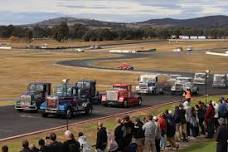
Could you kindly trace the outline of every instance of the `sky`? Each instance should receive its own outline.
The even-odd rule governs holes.
[[[131,22],[144,21],[149,19],[166,18],[171,18],[182,19],[200,17],[204,16],[223,15],[228,15],[228,0],[0,0],[0,25],[17,24],[26,24],[33,23],[52,18],[61,17],[67,17],[84,18],[93,19],[116,22]]]

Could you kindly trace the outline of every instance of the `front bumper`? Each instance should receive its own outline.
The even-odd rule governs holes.
[[[55,109],[40,109],[40,112],[43,113],[57,115],[55,114],[60,115],[65,115],[66,113],[66,111],[59,110]]]
[[[194,83],[192,84],[203,85],[205,84],[205,81],[199,81],[196,80],[192,82]]]
[[[123,102],[117,101],[111,101],[107,100],[109,101],[104,101],[100,102],[103,104],[101,105],[112,106],[122,106],[123,104]]]
[[[15,109],[18,110],[30,111],[34,111],[38,110],[37,106],[33,105],[15,105]]]

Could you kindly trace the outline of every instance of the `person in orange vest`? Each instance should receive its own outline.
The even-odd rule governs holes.
[[[185,101],[186,101],[190,102],[191,100],[191,91],[192,90],[188,89],[184,91],[183,95],[185,99]]]

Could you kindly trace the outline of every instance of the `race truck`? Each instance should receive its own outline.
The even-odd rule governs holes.
[[[121,64],[118,68],[118,69],[123,70],[134,70],[134,67],[126,63]]]
[[[40,107],[41,104],[45,101],[47,96],[50,95],[51,89],[51,83],[35,82],[28,84],[27,90],[24,94],[20,96],[19,100],[16,101],[15,109],[19,112],[26,111],[37,111]]]
[[[96,81],[94,80],[81,80],[77,82],[76,85],[77,88],[80,96],[82,98],[88,98],[92,104],[96,104],[101,102],[101,94],[98,94],[100,93],[96,91]]]
[[[207,74],[205,73],[195,73],[193,81],[194,84],[201,85],[205,85],[207,77]]]
[[[47,97],[46,101],[40,105],[40,111],[43,117],[47,117],[50,113],[52,115],[63,116],[69,118],[71,118],[74,114],[83,112],[86,114],[91,114],[93,109],[93,107],[88,98],[80,98],[77,87],[75,85],[71,85],[67,82],[70,80],[64,80],[63,82],[65,83],[58,85],[57,86],[55,90],[57,91],[52,95]]]
[[[171,94],[184,94],[182,93],[188,89],[190,89],[193,95],[194,94],[199,94],[199,87],[193,84],[195,83],[192,82],[192,78],[190,77],[177,77],[177,79],[175,83],[173,83],[175,84],[171,86]]]
[[[228,74],[214,74],[213,79],[212,87],[214,87],[223,88],[228,87]]]
[[[136,85],[136,92],[140,94],[161,94],[163,93],[163,89],[160,85],[159,87],[158,79],[158,75],[156,74],[142,74],[144,75],[140,75],[139,79],[139,83],[137,87]]]
[[[102,99],[101,101],[102,105],[107,106],[116,106],[127,107],[135,105],[142,105],[142,100],[141,96],[131,91],[132,87],[132,86],[128,84],[113,84],[112,90],[106,91],[106,92],[103,96],[102,94]]]

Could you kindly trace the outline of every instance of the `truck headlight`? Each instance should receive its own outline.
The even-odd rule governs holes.
[[[120,97],[119,100],[119,101],[123,102],[124,101],[124,97]]]

